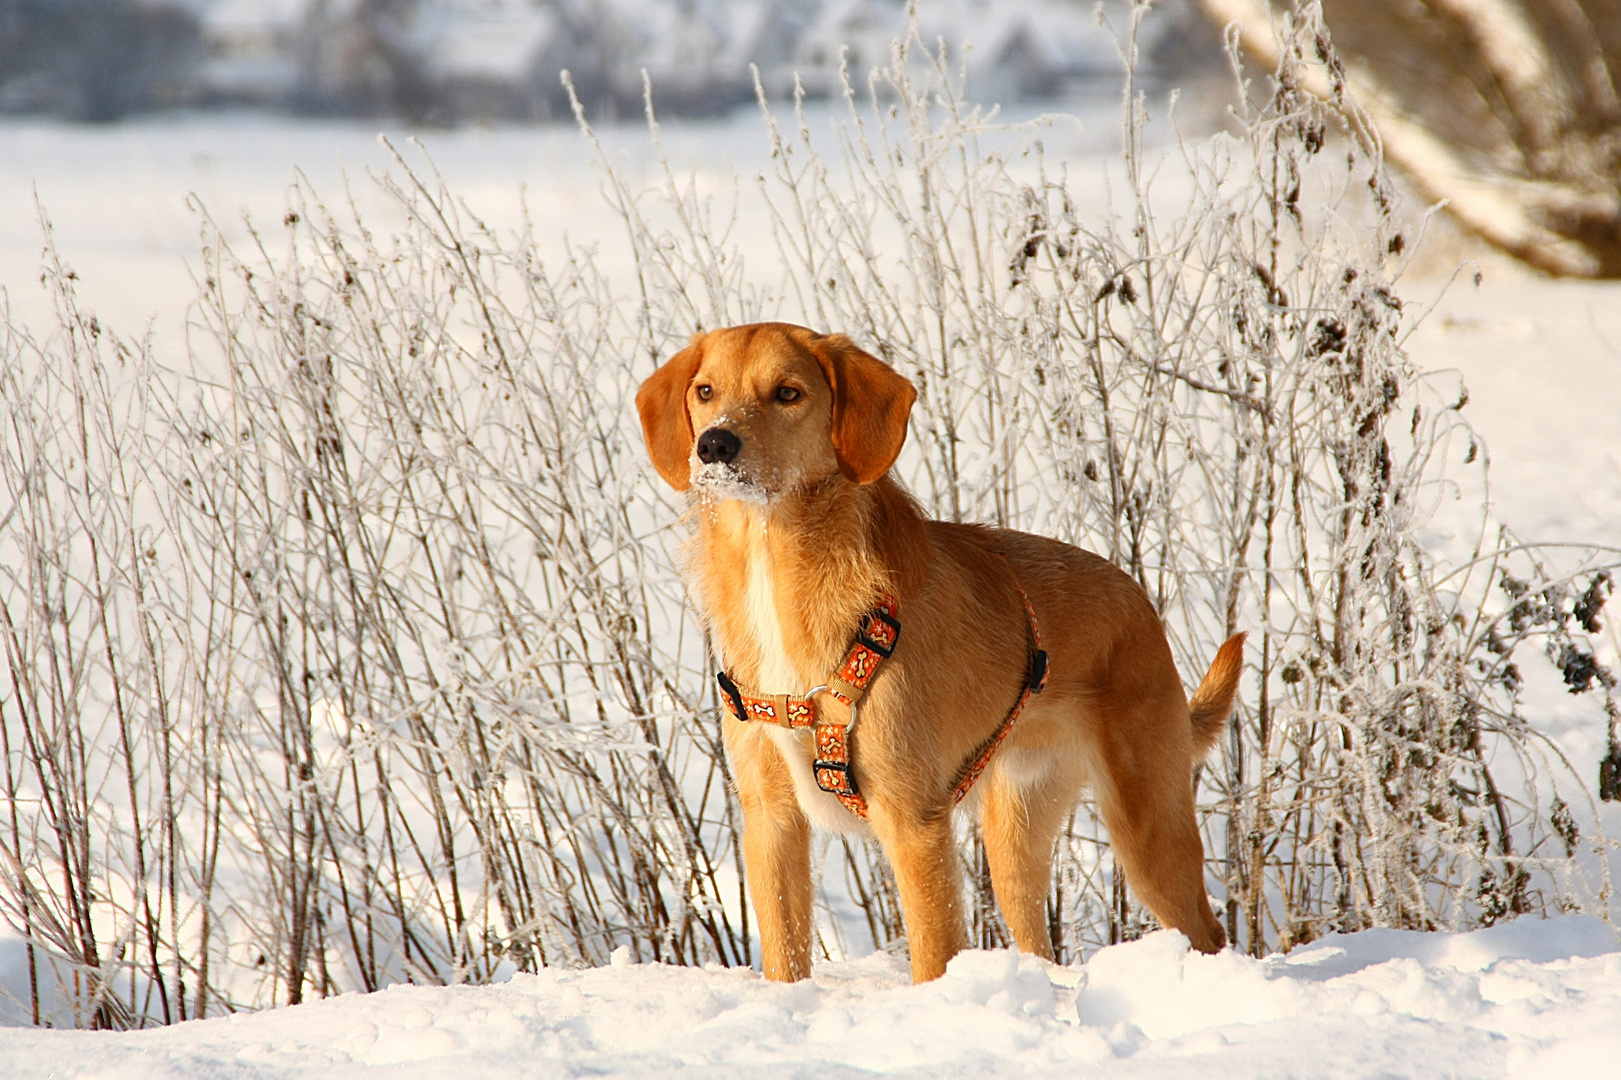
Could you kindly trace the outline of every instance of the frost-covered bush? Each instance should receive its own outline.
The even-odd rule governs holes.
[[[380,242],[359,221],[342,228],[308,192],[246,256],[211,235],[191,326],[193,373],[162,369],[148,350],[113,339],[75,305],[71,274],[53,264],[62,327],[43,342],[11,327],[0,375],[6,406],[3,604],[9,682],[3,693],[6,793],[0,910],[31,942],[51,1020],[103,1025],[174,1019],[398,982],[488,979],[501,965],[602,964],[620,944],[644,961],[748,963],[748,930],[727,913],[740,910],[729,782],[700,677],[680,660],[705,654],[683,621],[682,596],[641,461],[618,408],[633,387],[629,333],[586,256],[548,271],[523,242],[503,247],[436,189],[403,171],[404,232]]]
[[[0,913],[27,938],[37,1018],[103,1026],[165,1021],[391,983],[488,978],[504,965],[596,964],[623,944],[640,960],[750,962],[750,922],[702,632],[682,603],[675,505],[648,468],[628,399],[636,383],[696,329],[772,316],[848,333],[914,379],[921,393],[902,473],[937,515],[1044,531],[1106,553],[1140,580],[1163,612],[1184,676],[1194,680],[1228,632],[1251,630],[1250,670],[1229,739],[1198,776],[1213,886],[1237,946],[1256,952],[1362,926],[1473,926],[1524,911],[1608,910],[1608,884],[1578,874],[1587,788],[1525,719],[1517,656],[1542,648],[1572,688],[1610,701],[1614,679],[1592,656],[1609,582],[1597,561],[1554,563],[1483,520],[1473,552],[1441,564],[1427,522],[1441,494],[1484,476],[1457,387],[1424,378],[1400,346],[1413,318],[1395,284],[1417,237],[1398,222],[1377,155],[1294,77],[1303,50],[1332,57],[1314,8],[1285,28],[1284,64],[1270,78],[1240,85],[1236,134],[1182,147],[1151,184],[1141,101],[1127,82],[1127,144],[1115,203],[1091,206],[1042,158],[1042,127],[1000,128],[966,104],[946,59],[905,43],[870,87],[850,88],[834,151],[765,110],[771,165],[727,205],[673,175],[642,191],[604,161],[605,190],[625,221],[639,287],[617,296],[588,249],[543,266],[528,238],[497,238],[422,169],[386,180],[405,222],[387,238],[301,189],[283,220],[237,252],[210,230],[185,372],[112,335],[75,304],[71,274],[52,262],[60,326],[39,339],[8,322],[0,342],[0,632],[4,637]],[[1148,925],[1113,866],[1102,825],[1083,807],[1063,837],[1049,910],[1059,954],[1072,959]],[[837,914],[849,899],[876,947],[900,939],[898,904],[879,851],[835,848],[823,864],[822,948],[860,952],[870,944]],[[1005,942],[970,835],[976,939]],[[734,209],[768,223],[764,234],[728,226]]]

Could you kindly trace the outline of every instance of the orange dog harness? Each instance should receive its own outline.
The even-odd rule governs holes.
[[[761,721],[789,728],[812,728],[815,742],[814,775],[820,789],[836,796],[849,811],[866,820],[869,806],[852,778],[849,739],[858,717],[858,705],[884,659],[892,655],[901,631],[896,599],[884,594],[866,615],[845,658],[829,681],[800,695],[761,695],[744,692],[724,669],[716,677],[729,713],[740,722]],[[960,803],[978,779],[1033,694],[1040,693],[1046,683],[1048,664],[1034,610],[1020,583],[1015,579],[1029,621],[1031,649],[1025,684],[1016,704],[960,771],[954,787],[954,803]],[[814,701],[825,692],[851,707],[849,724],[822,722]]]

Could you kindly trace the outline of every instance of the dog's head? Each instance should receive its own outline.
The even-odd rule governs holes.
[[[641,385],[636,400],[651,458],[661,475],[678,491],[695,485],[711,497],[765,501],[838,473],[858,484],[872,483],[887,472],[901,450],[916,393],[911,383],[884,363],[859,349],[842,335],[823,335],[791,324],[763,323],[699,334]]]

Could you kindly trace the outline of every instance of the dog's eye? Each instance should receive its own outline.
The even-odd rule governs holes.
[[[801,391],[793,387],[784,385],[776,389],[775,397],[778,402],[789,403],[796,401],[802,396]]]
[[[711,386],[707,384],[701,384],[696,387],[696,394],[700,401],[710,401],[713,392]]]

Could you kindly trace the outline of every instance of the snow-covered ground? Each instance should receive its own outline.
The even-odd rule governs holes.
[[[936,983],[911,987],[902,962],[886,956],[819,966],[810,982],[778,986],[749,971],[625,964],[585,971],[545,971],[488,987],[406,988],[122,1035],[0,1028],[0,1073],[13,1080],[115,1077],[215,1078],[538,1076],[843,1078],[876,1074],[941,1077],[1095,1075],[1141,1077],[1504,1077],[1572,1080],[1613,1076],[1621,1054],[1621,950],[1609,926],[1592,918],[1568,917],[1542,922],[1524,921],[1464,935],[1375,930],[1324,939],[1282,957],[1202,956],[1172,930],[1099,951],[1082,969],[1057,968],[1010,951],[963,953]]]
[[[1421,364],[1433,371],[1457,370],[1471,398],[1464,412],[1484,439],[1491,463],[1493,508],[1498,519],[1510,524],[1523,540],[1621,545],[1621,283],[1543,280],[1490,257],[1483,264],[1484,281],[1477,288],[1466,273],[1448,289],[1438,308],[1408,340],[1408,349]],[[1441,281],[1409,282],[1403,293],[1427,301]]]
[[[882,957],[823,966],[812,983],[772,987],[750,973],[637,966],[525,976],[487,988],[399,988],[265,1013],[120,1036],[0,1028],[0,1077],[395,1075],[847,1076],[878,1072],[941,1076],[1050,1074],[1077,1067],[1127,1076],[1615,1076],[1621,1056],[1621,949],[1605,924],[1572,918],[1459,935],[1371,932],[1318,942],[1278,959],[1189,955],[1175,933],[1097,952],[1083,969],[1059,970],[1005,953],[965,953],[938,984],[912,988],[899,961]],[[344,170],[361,213],[375,225],[395,212],[363,177],[389,161],[370,128],[344,123],[301,124],[258,117],[174,117],[104,128],[0,122],[0,276],[17,322],[43,328],[52,320],[37,278],[40,244],[32,201],[37,190],[87,304],[126,334],[152,322],[160,350],[179,350],[198,236],[186,194],[196,192],[238,242],[247,237],[240,215],[277,223],[296,166],[333,202],[342,199]],[[1621,285],[1542,281],[1489,257],[1479,287],[1462,277],[1408,342],[1424,367],[1457,373],[1470,389],[1469,415],[1492,457],[1492,509],[1526,540],[1621,543]],[[567,231],[574,242],[596,243],[609,271],[623,245],[582,139],[568,128],[436,132],[424,140],[453,189],[502,231],[521,226],[523,184],[543,249]],[[758,168],[767,145],[757,120],[746,112],[733,120],[665,130],[671,165],[724,184],[727,163]],[[1114,142],[1112,119],[1100,109],[1084,132],[1061,126],[1047,139],[1049,158],[1070,157],[1082,171]],[[1594,770],[1604,734],[1550,698],[1546,716],[1568,754]],[[639,127],[605,132],[610,150],[636,180],[658,168]],[[1408,282],[1403,295],[1427,303],[1442,285],[1435,277]],[[17,950],[0,939],[0,970]],[[1607,813],[1608,831],[1621,834],[1621,814]]]

